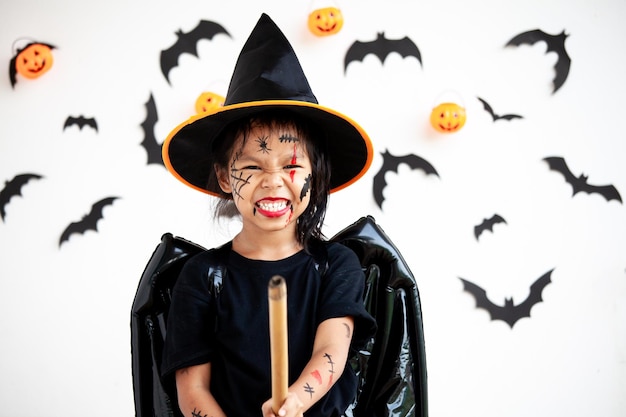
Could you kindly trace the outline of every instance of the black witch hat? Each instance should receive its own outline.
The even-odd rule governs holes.
[[[295,52],[285,36],[268,15],[263,13],[243,47],[235,66],[223,107],[213,113],[193,116],[174,129],[167,137],[162,148],[164,162],[168,170],[177,178],[192,188],[216,196],[221,196],[220,189],[209,189],[207,183],[210,172],[213,168],[212,145],[222,134],[225,127],[236,120],[249,117],[269,109],[282,109],[296,114],[309,120],[326,133],[326,147],[331,165],[330,191],[334,192],[348,186],[363,176],[372,162],[373,150],[369,136],[357,123],[335,110],[321,106],[312,92]]]

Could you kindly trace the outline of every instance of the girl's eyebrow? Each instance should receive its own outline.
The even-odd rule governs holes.
[[[263,159],[259,157],[255,154],[249,153],[241,153],[235,162],[239,162],[243,161],[248,162],[250,161],[257,162]]]

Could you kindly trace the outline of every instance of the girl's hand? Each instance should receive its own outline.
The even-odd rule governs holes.
[[[285,400],[277,414],[274,413],[271,406],[272,404],[272,399],[267,400],[262,406],[263,417],[303,417],[304,408],[303,404],[295,393],[289,392]]]

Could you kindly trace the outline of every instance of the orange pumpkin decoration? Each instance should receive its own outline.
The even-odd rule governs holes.
[[[19,52],[16,58],[15,66],[18,73],[26,78],[33,79],[42,75],[52,67],[53,62],[53,58],[50,46],[39,43],[32,43]]]
[[[444,133],[451,133],[460,130],[464,125],[466,121],[466,115],[465,108],[453,102],[445,102],[438,105],[432,110],[430,118],[431,125],[438,131]]]
[[[200,94],[195,103],[195,109],[198,114],[212,113],[224,105],[225,97],[213,92],[207,91]]]
[[[326,36],[338,33],[342,28],[344,20],[341,11],[335,7],[326,7],[317,9],[310,13],[308,19],[308,26],[310,31],[317,36]]]
[[[16,54],[12,59],[10,63],[10,71],[9,71],[12,87],[16,82],[16,73],[26,78],[31,79],[39,77],[45,73],[51,68],[54,61],[52,53],[54,46],[47,44],[36,42],[31,42],[22,49],[18,49]]]

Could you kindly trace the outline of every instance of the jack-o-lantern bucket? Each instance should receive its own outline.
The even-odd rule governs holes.
[[[431,125],[438,131],[444,133],[451,133],[459,131],[464,125],[466,121],[466,115],[465,108],[462,106],[453,102],[443,102],[432,109],[430,119]]]
[[[39,77],[49,71],[52,66],[54,61],[52,53],[53,46],[48,44],[36,42],[31,42],[21,49],[17,50],[16,54],[11,61],[9,70],[12,85],[14,86],[16,82],[16,73],[28,79],[34,79]]]
[[[310,31],[317,36],[326,36],[335,34],[339,32],[343,26],[344,19],[340,9],[336,7],[325,7],[313,10],[309,15],[308,20],[308,26]]]

